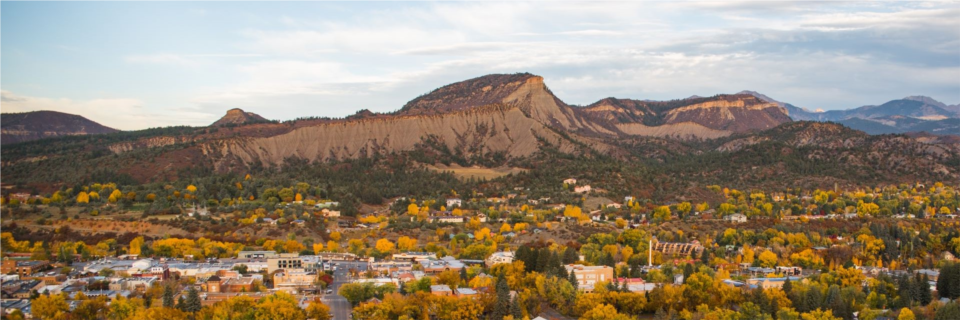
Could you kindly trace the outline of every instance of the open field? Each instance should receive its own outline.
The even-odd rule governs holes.
[[[441,172],[449,171],[461,179],[475,178],[478,179],[493,179],[511,174],[515,174],[528,171],[526,169],[503,166],[494,168],[474,167],[462,167],[455,164],[448,166],[442,165],[431,166],[427,166],[429,169]]]

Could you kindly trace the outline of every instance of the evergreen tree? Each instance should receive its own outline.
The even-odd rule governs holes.
[[[960,298],[960,264],[956,263],[952,263],[946,265],[941,268],[937,283],[936,288],[940,297],[944,297],[952,300],[955,299]]]
[[[693,265],[689,264],[685,264],[683,270],[684,282],[685,284],[687,280],[694,272],[694,270]]]
[[[700,259],[703,264],[705,265],[709,265],[710,263],[710,253],[708,250],[704,249],[703,249],[701,253]]]
[[[183,295],[181,295],[177,300],[177,302],[175,306],[175,308],[182,311],[186,311],[186,303]]]
[[[542,248],[537,250],[538,256],[537,254],[536,264],[534,270],[538,272],[543,273],[548,268],[550,257],[550,250],[546,248]]]
[[[184,311],[191,312],[196,312],[201,310],[202,304],[198,292],[195,288],[191,286],[187,293],[186,304]],[[182,300],[182,295],[181,298]]]
[[[787,276],[782,287],[782,291],[788,296],[789,296],[792,290],[792,284],[789,276]]]
[[[579,257],[576,250],[570,247],[567,247],[564,251],[562,260],[563,264],[572,264],[579,260]]]
[[[495,320],[502,320],[506,316],[510,314],[510,309],[509,287],[506,282],[504,275],[502,274],[498,276],[495,288],[497,301],[490,313],[490,319]]]
[[[163,307],[167,307],[170,308],[174,307],[174,294],[172,289],[169,285],[165,285],[164,288],[162,299],[162,303]]]
[[[549,257],[547,265],[544,269],[544,273],[548,276],[558,276],[561,272],[558,270],[562,268],[561,260],[559,254],[552,250],[544,249],[545,251],[549,251]]]
[[[576,275],[574,270],[569,271],[569,275],[568,280],[575,289],[577,289],[579,288],[579,284],[577,280]]]
[[[930,288],[928,275],[924,274],[919,278],[918,287],[920,294],[917,300],[924,306],[929,305],[932,301],[932,294]]]
[[[523,312],[518,298],[514,298],[510,303],[510,313],[513,317],[515,319],[523,319]]]
[[[460,277],[462,281],[462,282],[466,282],[468,280],[467,269],[466,271],[465,267],[462,267],[460,271]]]

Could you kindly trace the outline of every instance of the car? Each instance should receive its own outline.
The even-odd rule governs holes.
[[[329,289],[326,291],[326,294],[332,294],[333,292],[333,290]]]

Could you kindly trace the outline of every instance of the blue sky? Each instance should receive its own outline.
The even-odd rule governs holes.
[[[960,6],[955,2],[645,2],[641,3],[511,2],[301,2],[279,3],[235,2],[0,2],[0,70],[3,112],[51,110],[80,114],[106,125],[124,130],[173,125],[208,125],[235,106],[279,121],[304,116],[346,116],[358,110],[393,111],[415,97],[443,85],[491,73],[529,72],[543,76],[550,89],[567,103],[585,105],[602,98],[671,99],[752,90],[809,109],[843,109],[925,94],[948,104],[960,104]]]

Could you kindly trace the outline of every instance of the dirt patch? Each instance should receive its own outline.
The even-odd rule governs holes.
[[[436,166],[426,166],[430,169],[440,172],[451,172],[460,179],[467,179],[471,178],[488,180],[497,178],[511,174],[517,174],[528,171],[527,169],[503,166],[494,168],[474,167],[462,167],[455,164],[447,166],[441,164]]]

